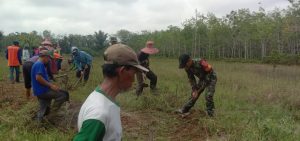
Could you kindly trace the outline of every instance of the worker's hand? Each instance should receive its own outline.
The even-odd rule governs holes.
[[[50,88],[55,91],[59,91],[59,87],[55,85],[51,84]]]
[[[196,90],[195,89],[192,93],[192,98],[194,99],[198,97],[198,91]]]

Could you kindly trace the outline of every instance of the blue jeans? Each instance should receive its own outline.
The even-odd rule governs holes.
[[[19,76],[20,70],[19,72],[20,68],[19,66],[10,66],[10,80],[13,81],[14,79],[14,69],[16,73],[16,80],[15,78],[16,82],[19,82]]]

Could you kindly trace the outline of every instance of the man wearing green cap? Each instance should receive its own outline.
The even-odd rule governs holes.
[[[69,93],[66,91],[61,90],[59,87],[51,83],[50,83],[46,67],[49,61],[49,51],[45,50],[43,50],[39,52],[39,60],[33,64],[31,71],[31,82],[34,94],[38,99],[40,105],[40,109],[38,113],[37,112],[37,117],[38,121],[42,121],[44,116],[49,114],[50,112],[50,107],[52,99],[54,99],[54,102],[52,108],[52,113],[54,113],[58,111],[64,102],[68,101],[69,99]]]
[[[116,97],[121,93],[129,90],[134,80],[136,72],[141,71],[147,72],[148,70],[140,65],[136,54],[131,48],[125,45],[121,44],[116,44],[107,48],[104,54],[104,65],[102,65],[102,69],[104,80],[97,87],[88,97],[83,104],[80,110],[78,118],[78,125],[79,133],[77,133],[73,140],[76,141],[121,141],[122,133],[121,121],[120,116],[120,107],[116,101]]]
[[[217,81],[217,76],[213,69],[211,65],[207,63],[205,59],[192,59],[189,55],[185,54],[182,54],[179,58],[179,68],[182,69],[184,68],[188,76],[192,89],[192,94],[188,101],[182,108],[177,111],[182,114],[187,114],[189,111],[194,105],[202,92],[206,89],[205,97],[206,101],[207,113],[210,116],[214,116],[214,107],[215,109],[213,98],[215,92],[215,88]],[[199,79],[197,84],[195,76]]]

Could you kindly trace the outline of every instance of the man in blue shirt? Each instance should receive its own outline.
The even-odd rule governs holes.
[[[28,59],[23,63],[22,69],[24,81],[26,91],[25,95],[26,93],[26,98],[28,99],[30,98],[32,85],[31,84],[31,71],[33,64],[39,60],[39,55],[37,54]],[[46,65],[47,73],[48,73],[48,77],[53,80],[55,80],[52,78],[54,78],[50,68],[51,67],[48,63],[48,65]],[[39,51],[43,50],[47,50],[46,48],[43,48],[39,49]]]
[[[81,51],[76,47],[72,47],[72,53],[74,61],[75,66],[77,71],[76,73],[76,77],[79,78],[82,76],[83,76],[85,83],[88,80],[90,72],[90,70],[92,62],[92,56],[87,53],[83,51]]]
[[[32,86],[34,94],[38,99],[40,105],[40,109],[37,115],[38,120],[41,121],[46,114],[47,116],[50,112],[50,107],[52,98],[53,99],[55,100],[53,106],[52,105],[53,111],[53,112],[57,112],[61,106],[64,102],[68,101],[69,97],[69,93],[66,91],[61,90],[59,87],[49,82],[46,66],[49,61],[49,52],[46,50],[40,51],[39,58],[39,59],[32,67],[31,74]]]

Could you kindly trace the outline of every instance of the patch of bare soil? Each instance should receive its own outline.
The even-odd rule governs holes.
[[[54,116],[48,117],[46,115],[47,120],[57,128],[64,132],[68,132],[68,130],[72,130],[77,131],[77,120],[80,109],[82,104],[78,102],[69,102],[62,106],[59,112]]]
[[[18,83],[12,84],[8,82],[2,81],[0,83],[0,109],[10,107],[15,110],[16,110],[20,109],[23,104],[26,103],[25,92],[24,84],[22,83]]]
[[[33,103],[38,103],[37,99],[36,98],[32,96],[28,101],[25,96],[25,91],[24,84],[22,83],[18,83],[12,84],[6,81],[1,81],[0,84],[0,110],[4,110],[8,108],[15,110],[17,112],[22,109],[24,105],[30,102]],[[60,129],[62,131],[66,131],[71,129],[73,130],[77,130],[77,118],[80,108],[82,104],[78,102],[74,101],[71,101],[71,102],[64,104],[58,114],[48,119],[50,123],[54,125],[53,127],[56,128]],[[28,114],[33,118],[34,118],[38,109],[38,107],[35,108],[30,110],[29,109]],[[31,122],[36,122],[34,121],[28,121]]]
[[[206,126],[201,123],[199,119],[206,117],[206,112],[199,110],[192,110],[190,115],[183,118],[182,116],[174,113],[170,113],[166,115],[162,115],[159,117],[156,113],[159,111],[149,111],[127,112],[121,112],[123,131],[132,139],[146,140],[151,141],[156,140],[157,137],[162,135],[170,140],[175,141],[200,141],[209,139],[211,135],[210,134]],[[172,122],[168,122],[169,119],[172,119]],[[162,122],[165,125],[161,125]]]
[[[210,136],[207,128],[200,122],[200,118],[202,118],[206,117],[206,113],[204,111],[198,110],[191,110],[191,112],[189,116],[183,117],[177,114],[175,115],[179,121],[179,122],[174,123],[174,127],[170,133],[170,140],[177,141],[183,141],[187,140],[192,141],[199,141],[206,140]]]
[[[124,133],[125,133],[132,139],[138,139],[140,140],[141,138],[145,140],[151,141],[155,140],[156,133],[155,128],[159,124],[158,117],[155,117],[151,111],[143,112],[145,111],[126,112],[122,111],[121,114],[122,125]]]

